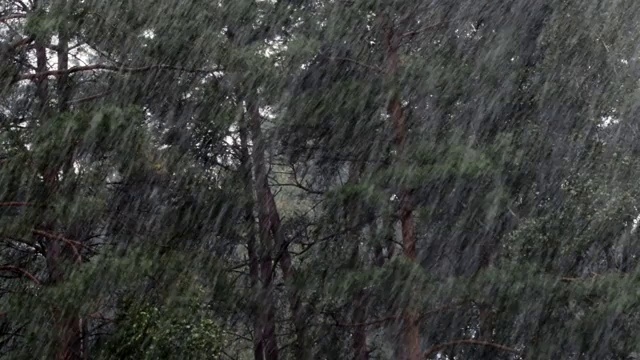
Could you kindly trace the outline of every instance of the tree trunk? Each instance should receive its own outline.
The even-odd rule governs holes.
[[[268,188],[267,169],[265,161],[265,143],[261,131],[260,121],[257,104],[251,98],[247,103],[250,134],[253,145],[252,159],[254,176],[254,184],[258,213],[259,237],[261,241],[260,252],[260,271],[263,283],[262,309],[263,313],[263,331],[265,358],[269,360],[277,360],[279,356],[277,341],[275,331],[274,284],[273,285],[274,265],[273,260],[274,240],[272,230],[275,219],[274,214],[270,212],[268,204],[270,200],[270,189]]]
[[[84,359],[87,355],[85,351],[82,319],[75,314],[70,314],[65,311],[54,310],[54,327],[56,335],[55,352],[55,360],[67,360]],[[57,239],[50,237],[45,239],[46,259],[48,278],[46,283],[50,286],[54,286],[64,281],[64,263],[76,261],[74,254]],[[40,124],[50,121],[48,79],[45,77],[35,79],[36,84],[37,114]],[[47,204],[58,190],[59,181],[58,174],[61,169],[59,163],[47,164],[43,172],[43,177],[46,190],[43,203]],[[58,105],[58,112],[68,111],[68,101],[69,95],[68,76],[59,76],[56,86]],[[68,37],[65,30],[61,29],[59,36],[58,52],[57,56],[58,70],[66,70],[68,66]],[[36,59],[36,72],[41,73],[47,71],[47,57],[45,44],[37,41],[35,45]],[[47,232],[56,233],[55,225],[51,218],[40,226]],[[72,163],[72,159],[65,159],[65,162]]]
[[[495,324],[496,318],[496,314],[491,304],[483,303],[477,304],[479,315],[479,330],[478,339],[490,342],[495,342],[494,335]],[[481,359],[495,359],[500,353],[494,347],[481,347],[479,357]]]
[[[353,323],[352,338],[353,356],[354,360],[368,360],[367,335],[366,323],[368,312],[368,306],[367,302],[368,296],[366,289],[362,288],[354,295],[352,302],[352,307],[351,322]],[[358,227],[360,211],[359,205],[355,199],[348,199],[344,205],[344,210],[345,226],[348,230],[347,234],[347,246],[353,246],[352,255],[348,265],[354,272],[363,266],[360,260],[360,237],[361,232]],[[349,186],[358,184],[364,170],[364,161],[355,160],[350,163],[348,177],[346,184]]]
[[[256,240],[255,223],[253,211],[255,202],[252,194],[254,190],[252,175],[252,168],[249,149],[249,144],[246,123],[244,120],[244,115],[241,111],[239,130],[241,147],[240,154],[240,163],[246,199],[244,206],[245,217],[245,221],[248,228],[248,237],[247,246],[249,262],[250,286],[252,293],[252,306],[255,310],[254,317],[254,360],[264,360],[264,324],[259,320],[263,317],[262,310],[259,305],[259,296],[260,272],[259,274],[260,262],[256,247]]]
[[[251,138],[254,146],[253,155],[253,162],[257,203],[261,236],[266,242],[274,255],[273,266],[276,267],[279,263],[285,282],[292,283],[294,272],[291,257],[288,250],[288,242],[282,229],[281,220],[274,196],[268,184],[268,172],[265,157],[266,149],[261,127],[261,119],[258,105],[253,98],[248,103],[249,126],[251,130]],[[306,330],[304,310],[297,288],[291,287],[289,297],[289,304],[296,336],[294,347],[295,358],[303,360],[309,358],[308,347],[305,342],[306,336]]]
[[[387,110],[392,122],[393,134],[393,140],[396,150],[397,161],[401,163],[405,161],[405,153],[407,132],[406,115],[402,106],[398,87],[396,84],[398,75],[399,65],[398,44],[399,40],[391,21],[386,21],[385,37],[386,61],[386,75],[392,91]],[[406,186],[402,186],[399,195],[399,216],[402,232],[403,255],[411,262],[415,262],[417,257],[416,248],[416,238],[413,212],[414,208],[412,192]],[[402,340],[402,358],[408,360],[417,360],[421,358],[421,351],[418,318],[416,311],[408,307],[403,310],[402,317],[403,321]]]
[[[353,332],[353,340],[354,360],[369,360],[367,345],[367,335],[365,322],[367,318],[367,297],[365,291],[361,289],[355,297],[353,304],[353,311],[352,320],[355,325],[355,328]]]

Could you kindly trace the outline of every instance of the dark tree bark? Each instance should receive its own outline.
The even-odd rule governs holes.
[[[407,121],[405,112],[402,106],[399,91],[396,85],[400,63],[398,51],[400,37],[395,32],[393,22],[387,19],[385,25],[384,41],[386,56],[386,72],[387,80],[392,87],[392,93],[387,108],[387,112],[391,119],[393,131],[393,140],[397,153],[397,162],[404,162],[407,133]],[[416,238],[413,211],[414,211],[413,198],[411,190],[402,185],[399,195],[400,204],[398,213],[402,231],[403,256],[411,262],[416,262],[417,257],[416,248]],[[408,308],[403,310],[402,350],[402,358],[408,360],[417,360],[422,358],[421,354],[420,337],[417,312]]]
[[[261,118],[258,105],[253,98],[247,104],[251,137],[253,145],[253,163],[258,213],[260,228],[260,236],[269,252],[274,258],[269,260],[273,267],[280,265],[285,282],[292,282],[294,274],[294,270],[291,257],[288,248],[288,242],[282,229],[281,220],[274,196],[268,183],[268,171],[265,157],[266,146],[261,127]],[[306,336],[306,328],[303,307],[297,289],[291,287],[289,295],[289,304],[296,336],[296,340],[294,344],[294,352],[297,359],[309,359],[308,347],[305,342]]]
[[[262,311],[260,306],[258,297],[260,282],[260,261],[257,252],[254,212],[255,202],[253,197],[254,187],[252,175],[252,166],[249,148],[248,131],[243,111],[241,111],[239,118],[240,122],[239,131],[241,145],[240,154],[240,160],[241,174],[246,198],[244,206],[244,218],[248,231],[248,239],[247,244],[249,263],[250,286],[253,296],[251,300],[252,306],[255,310],[254,317],[254,335],[253,339],[254,351],[254,360],[264,360],[264,325],[260,320]]]
[[[258,106],[252,99],[247,103],[250,134],[253,145],[252,161],[254,176],[254,183],[258,213],[259,237],[261,242],[259,255],[260,259],[260,271],[263,284],[262,301],[263,334],[265,359],[270,360],[278,360],[279,352],[275,330],[275,314],[273,277],[274,273],[274,241],[272,229],[277,220],[276,215],[270,211],[269,202],[273,200],[268,185],[268,176],[265,157],[265,142],[262,136]]]
[[[66,360],[85,359],[88,355],[85,350],[83,331],[83,320],[75,314],[70,314],[66,311],[54,310],[54,328],[56,329],[55,360]],[[47,237],[42,240],[46,243],[45,249],[48,278],[46,282],[49,286],[55,286],[65,280],[64,267],[69,264],[79,260],[69,247],[60,240],[52,237]],[[49,92],[47,77],[37,77],[33,79],[36,84],[37,116],[41,124],[50,121]],[[46,191],[42,202],[46,205],[59,189],[59,172],[63,169],[59,162],[54,162],[46,166],[43,172],[43,177]],[[56,92],[59,112],[64,112],[68,110],[69,86],[69,76],[59,76],[57,83]],[[59,42],[57,54],[58,70],[66,70],[68,66],[68,45],[69,37],[64,28],[59,31]],[[46,45],[37,40],[35,45],[36,59],[36,73],[47,72],[47,62]],[[48,219],[46,223],[40,226],[46,231],[53,234],[57,233],[53,219]],[[66,164],[73,164],[72,154],[67,154],[67,158],[62,160]],[[66,171],[70,171],[70,165]]]

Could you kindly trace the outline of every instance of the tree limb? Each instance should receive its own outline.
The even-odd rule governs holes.
[[[446,20],[448,21],[443,21],[438,23],[429,25],[415,30],[406,32],[400,35],[400,38],[403,39],[405,38],[414,36],[418,34],[438,27],[445,25],[453,21],[454,20]]]
[[[81,262],[82,258],[77,248],[82,246],[82,244],[76,241],[68,239],[62,236],[54,234],[48,233],[48,232],[36,229],[33,229],[32,232],[34,234],[39,235],[52,240],[57,240],[62,242],[70,246],[74,253],[77,262]]]
[[[377,72],[381,72],[381,70],[379,67],[367,64],[351,58],[339,57],[330,57],[330,60],[334,61],[338,61],[349,62],[360,66]]]
[[[0,17],[0,22],[5,22],[9,20],[15,19],[26,18],[27,14],[16,13],[14,14],[10,14]]]
[[[0,207],[23,207],[30,206],[34,205],[32,203],[24,202],[19,202],[13,201],[11,202],[0,202]]]
[[[93,64],[95,65],[77,66],[62,70],[53,70],[37,73],[25,74],[19,75],[13,80],[16,82],[26,80],[33,80],[51,76],[55,76],[68,75],[79,72],[101,70],[118,72],[123,73],[133,73],[144,72],[154,70],[171,70],[195,73],[205,73],[207,74],[219,71],[219,69],[206,70],[202,69],[194,69],[165,65],[152,65],[140,67],[121,67],[104,64]]]
[[[341,323],[336,319],[334,319],[335,323],[330,325],[337,327],[353,327],[370,326],[383,324],[385,323],[399,320],[399,316],[395,315],[396,316],[391,316],[379,319],[371,320],[367,322],[357,323]]]
[[[0,271],[8,271],[21,275],[25,276],[38,285],[42,284],[41,283],[35,276],[26,270],[12,265],[7,265],[3,266],[0,266]]]
[[[90,101],[104,97],[110,94],[112,92],[110,91],[106,91],[97,94],[84,97],[75,99],[72,99],[66,102],[69,104],[76,104]]]
[[[470,339],[462,339],[460,340],[456,340],[436,345],[427,350],[424,354],[424,358],[427,359],[438,352],[443,350],[448,347],[451,347],[459,345],[475,345],[491,347],[500,350],[507,352],[518,354],[521,353],[517,350],[507,346],[486,341]]]
[[[371,320],[367,322],[357,323],[341,323],[334,317],[335,324],[329,324],[338,327],[348,327],[369,326],[382,324],[388,322],[397,321],[401,319],[401,315],[392,315],[394,316],[389,316],[378,319]],[[417,321],[419,321],[427,316],[437,313],[443,312],[459,306],[466,302],[457,303],[440,307],[421,313]]]
[[[26,36],[28,37],[21,38],[9,44],[9,49],[13,50],[21,46],[29,44],[35,39],[33,36]]]

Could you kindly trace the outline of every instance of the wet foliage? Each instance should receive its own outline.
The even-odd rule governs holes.
[[[640,359],[639,234],[640,166],[638,145],[640,4],[635,1],[564,0],[444,1],[352,0],[192,0],[0,0],[0,357],[10,359],[404,359]]]

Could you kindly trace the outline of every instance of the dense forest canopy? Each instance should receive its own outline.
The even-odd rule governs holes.
[[[640,2],[629,0],[443,0],[216,0],[0,0],[0,357],[10,359],[402,359],[640,359],[640,240],[639,236],[640,112]]]

